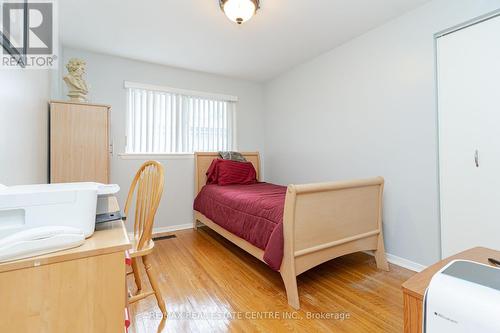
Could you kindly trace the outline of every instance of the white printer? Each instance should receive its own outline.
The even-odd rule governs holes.
[[[423,333],[500,333],[500,268],[463,260],[454,260],[433,276],[425,295],[424,300]]]
[[[61,183],[59,184],[49,184],[14,186],[8,187],[0,184],[0,262],[28,257],[56,251],[81,245],[85,239],[91,236],[95,230],[96,214],[99,204],[106,205],[107,196],[115,194],[120,190],[118,185],[108,185],[97,183]]]

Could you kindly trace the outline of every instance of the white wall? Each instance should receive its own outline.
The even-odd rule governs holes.
[[[384,226],[387,251],[394,255],[425,265],[435,262],[440,256],[440,237],[438,201],[436,97],[433,34],[500,7],[499,0],[440,0],[431,2],[276,78],[266,85],[266,179],[280,183],[298,183],[383,175],[386,180]]]
[[[47,153],[48,139],[48,101],[50,97],[50,71],[31,69],[26,70],[20,69],[0,69],[0,184],[13,185],[47,182],[47,171],[48,157]]]
[[[126,91],[123,87],[124,80],[201,91],[220,93],[238,96],[237,115],[238,126],[237,131],[237,142],[240,150],[263,151],[263,86],[255,83],[208,74],[142,62],[65,47],[63,51],[64,65],[72,57],[79,57],[87,60],[87,80],[90,86],[90,98],[91,102],[108,104],[112,105],[111,118],[111,138],[114,142],[115,154],[111,160],[111,182],[117,183],[121,186],[120,201],[123,205],[132,179],[143,160],[125,160],[116,155],[125,151],[125,129]],[[166,169],[166,185],[162,201],[155,222],[155,228],[162,228],[192,223],[192,209],[194,186],[194,159],[160,159]]]

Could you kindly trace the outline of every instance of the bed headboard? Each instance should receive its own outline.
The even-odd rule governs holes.
[[[201,189],[206,183],[207,178],[206,173],[213,160],[219,158],[219,154],[216,152],[195,152],[195,195],[197,195]],[[261,181],[260,180],[260,158],[258,152],[240,152],[246,159],[248,161],[252,163],[256,171],[257,175],[257,180]]]

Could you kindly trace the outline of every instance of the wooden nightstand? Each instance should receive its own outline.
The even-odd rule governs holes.
[[[428,286],[433,275],[452,260],[459,259],[469,260],[485,264],[488,264],[488,258],[492,257],[500,260],[500,251],[496,251],[488,248],[477,247],[460,253],[445,259],[431,266],[419,273],[413,276],[402,285],[404,302],[404,333],[418,333],[422,332],[423,298],[425,291]]]

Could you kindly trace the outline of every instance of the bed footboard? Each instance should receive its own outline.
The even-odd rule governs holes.
[[[381,176],[370,179],[340,182],[298,185],[289,185],[286,194],[284,217],[284,257],[280,271],[285,285],[289,304],[296,309],[300,307],[297,287],[296,276],[324,262],[343,255],[360,251],[373,250],[378,269],[388,270],[388,264],[386,260],[382,229],[382,200],[384,180]]]

